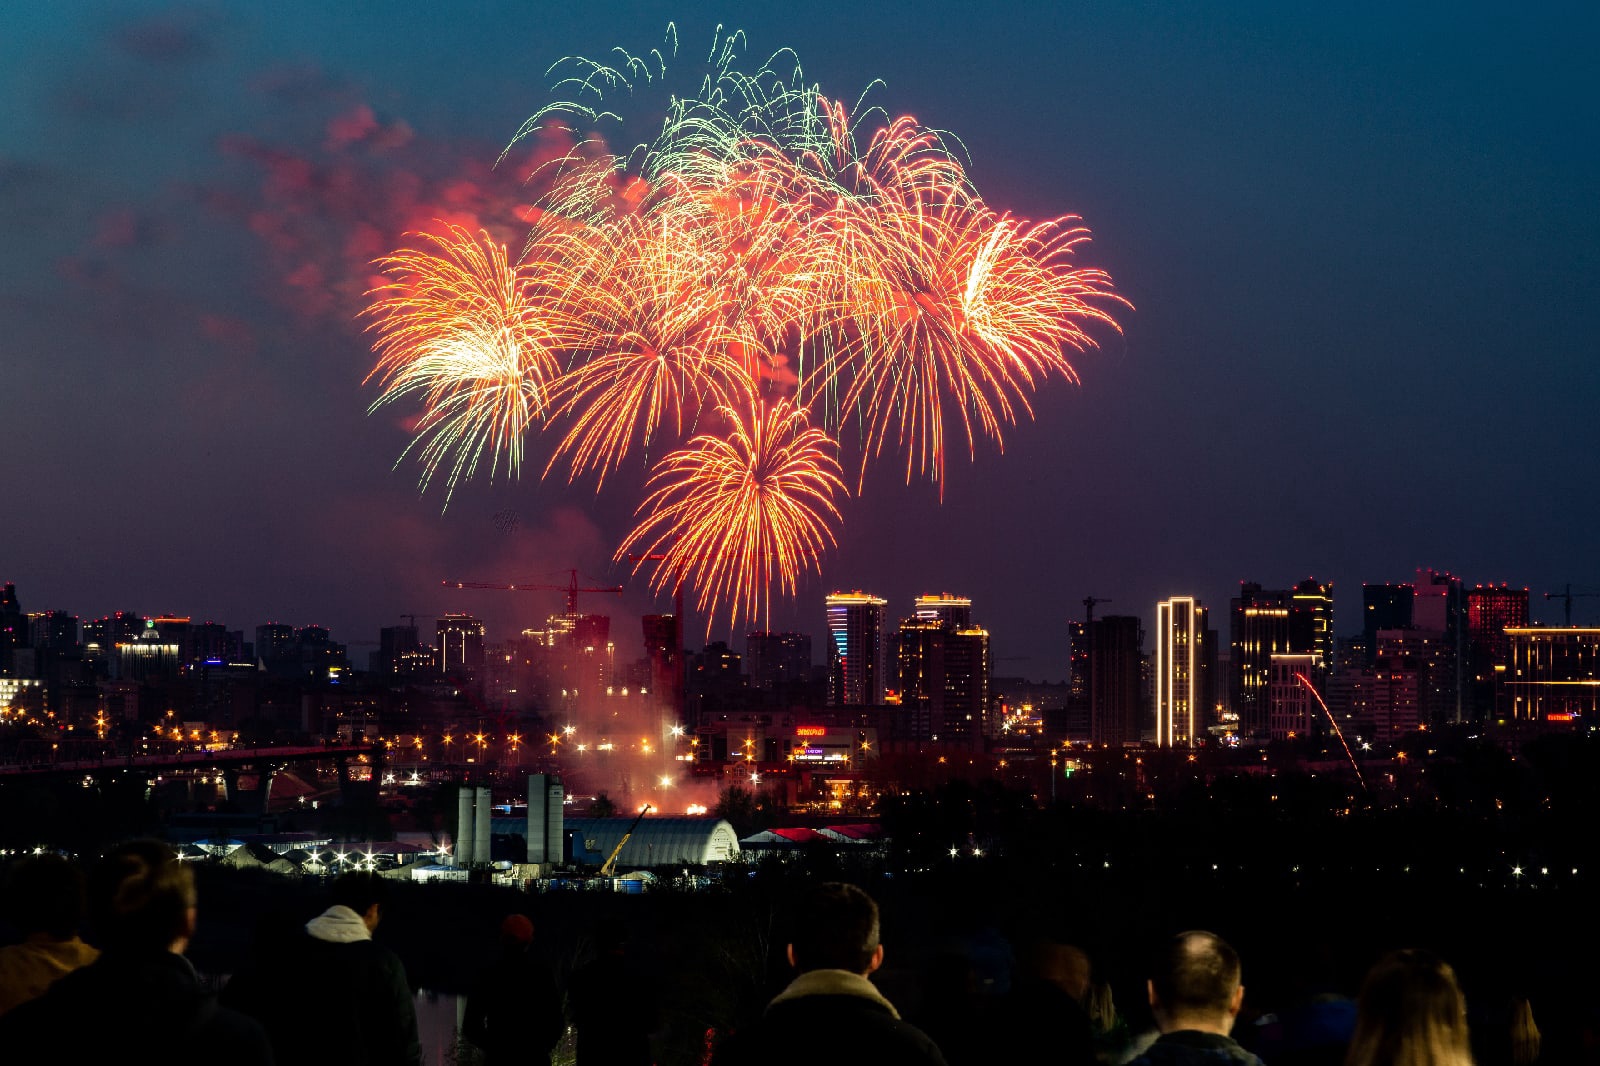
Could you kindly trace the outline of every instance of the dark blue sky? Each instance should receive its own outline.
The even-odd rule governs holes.
[[[793,46],[811,80],[848,99],[877,77],[876,102],[958,134],[989,202],[1031,217],[1077,212],[1096,232],[1084,260],[1107,268],[1135,305],[1121,342],[1080,358],[1081,387],[1049,386],[1001,455],[953,465],[945,497],[881,471],[846,509],[842,548],[778,624],[821,632],[823,586],[871,587],[902,612],[918,590],[970,593],[1008,672],[1061,677],[1063,624],[1090,592],[1148,618],[1158,596],[1190,592],[1220,606],[1241,578],[1283,585],[1310,574],[1334,580],[1340,632],[1354,630],[1360,582],[1407,579],[1418,565],[1450,569],[1472,582],[1596,586],[1593,415],[1598,409],[1600,96],[1593,89],[1594,4],[1483,5],[1087,4],[572,5],[301,2],[271,5],[17,4],[0,16],[0,363],[5,431],[0,476],[0,579],[16,580],[27,609],[175,611],[249,628],[266,619],[331,625],[341,638],[368,639],[403,611],[480,610],[499,633],[556,607],[556,600],[440,593],[439,578],[526,578],[576,565],[600,580],[636,497],[626,483],[601,498],[536,481],[471,485],[444,515],[393,462],[407,438],[391,417],[367,418],[369,354],[355,319],[367,259],[437,207],[491,216],[516,190],[486,169],[505,140],[547,96],[544,69],[559,56],[652,47],[673,18],[691,56],[721,23],[747,31],[752,57]],[[632,643],[636,614],[654,602],[635,582],[617,628]]]

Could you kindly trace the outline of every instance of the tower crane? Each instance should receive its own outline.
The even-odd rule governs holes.
[[[1095,605],[1113,602],[1109,599],[1105,598],[1099,598],[1091,596],[1087,597],[1082,601],[1086,609],[1086,617],[1085,621],[1086,625],[1092,625]]]
[[[1572,624],[1572,601],[1576,598],[1600,598],[1600,592],[1592,592],[1584,591],[1574,592],[1569,582],[1561,592],[1543,592],[1543,598],[1547,601],[1554,599],[1563,601],[1565,624],[1569,628]]]
[[[564,591],[567,595],[567,615],[577,615],[578,593],[606,593],[621,596],[624,590],[622,586],[599,586],[581,587],[578,583],[578,571],[570,568],[568,584],[530,583],[497,583],[454,581],[444,580],[441,585],[448,588],[511,591]]]

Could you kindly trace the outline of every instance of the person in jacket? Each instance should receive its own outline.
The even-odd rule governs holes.
[[[1179,934],[1168,943],[1155,960],[1147,986],[1150,1005],[1161,1035],[1133,1062],[1141,1066],[1260,1066],[1260,1060],[1232,1039],[1230,1033],[1243,1001],[1240,960],[1233,948],[1214,934],[1198,930]]]
[[[0,1015],[43,994],[56,980],[95,961],[99,953],[79,938],[85,902],[83,877],[76,864],[58,855],[41,855],[28,858],[16,864],[6,882],[4,897],[7,920],[24,936],[21,943],[0,948]]]
[[[387,884],[372,873],[346,873],[332,883],[330,907],[283,938],[274,951],[270,942],[262,943],[254,966],[236,975],[223,992],[223,1002],[256,1018],[265,1027],[280,1062],[350,1066],[420,1066],[422,1055],[412,993],[400,960],[371,936],[381,920]]]
[[[484,1066],[546,1066],[566,1027],[561,996],[547,962],[533,949],[534,925],[526,915],[512,913],[501,923],[501,954],[483,971],[468,997],[461,1035],[483,1051]]]
[[[5,1061],[72,1066],[136,1061],[140,1053],[159,1047],[159,1059],[168,1066],[208,1066],[222,1060],[238,1066],[271,1066],[274,1060],[265,1034],[257,1023],[216,1003],[184,955],[196,927],[196,895],[193,876],[168,846],[156,841],[135,841],[116,848],[99,864],[90,879],[88,893],[92,925],[104,948],[96,961],[59,979],[45,994],[0,1017],[0,1045]]]
[[[741,1066],[760,1063],[781,1066],[827,1062],[836,1066],[861,1066],[894,1063],[903,1066],[945,1066],[940,1050],[924,1032],[901,1020],[897,1011],[868,979],[883,963],[878,906],[867,893],[852,884],[826,883],[813,888],[797,906],[786,957],[798,975],[768,1006],[763,1016],[754,1024],[730,1037],[714,1058],[718,1066]]]

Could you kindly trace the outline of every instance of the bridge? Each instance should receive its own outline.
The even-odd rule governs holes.
[[[88,775],[95,776],[131,772],[152,777],[167,770],[202,769],[221,771],[230,796],[238,796],[243,805],[261,815],[267,814],[273,776],[288,765],[296,763],[334,761],[337,765],[341,791],[349,802],[359,790],[374,794],[381,780],[384,754],[381,744],[342,744],[330,745],[271,746],[144,754],[124,753],[0,764],[0,781],[31,777]],[[350,776],[350,763],[365,757],[372,769],[366,790]],[[256,775],[256,788],[239,792],[240,770],[253,770]]]

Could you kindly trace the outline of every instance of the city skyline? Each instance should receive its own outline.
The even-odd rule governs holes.
[[[488,167],[545,88],[538,72],[561,55],[652,45],[672,17],[687,41],[706,39],[719,20],[748,30],[751,56],[794,45],[812,78],[848,92],[882,76],[881,103],[961,136],[986,197],[1023,215],[1075,210],[1095,233],[1086,261],[1106,267],[1135,305],[1123,342],[1076,361],[1083,385],[1040,392],[1034,421],[1008,432],[1007,454],[952,457],[944,496],[881,471],[848,510],[841,548],[759,627],[822,634],[819,600],[832,588],[872,588],[896,615],[919,593],[946,588],[979,598],[999,656],[1036,678],[1064,677],[1066,623],[1086,595],[1150,623],[1158,599],[1187,594],[1219,610],[1244,579],[1283,589],[1311,574],[1334,585],[1341,636],[1362,583],[1407,582],[1419,566],[1531,588],[1533,621],[1560,621],[1542,592],[1600,584],[1583,566],[1597,512],[1572,435],[1600,396],[1588,351],[1597,326],[1592,248],[1600,220],[1585,184],[1596,148],[1571,132],[1594,125],[1582,41],[1597,15],[1583,6],[1490,17],[1486,6],[1367,19],[1330,11],[1128,12],[1088,7],[935,14],[894,4],[826,19],[768,11],[727,19],[703,6],[552,13],[512,5],[465,14],[406,7],[359,15],[291,4],[278,19],[149,3],[8,12],[0,73],[14,106],[0,121],[0,213],[13,237],[0,257],[0,301],[13,331],[6,360],[14,429],[0,491],[23,506],[0,539],[0,579],[16,581],[30,609],[173,612],[249,627],[270,618],[367,638],[405,614],[471,613],[507,633],[556,612],[559,599],[442,591],[441,580],[546,580],[573,566],[602,585],[627,578],[609,555],[631,519],[628,491],[606,499],[537,480],[469,484],[446,512],[393,465],[405,428],[364,414],[371,357],[355,317],[372,258],[430,215],[488,216],[513,193]],[[608,610],[630,617],[671,610],[670,599],[646,595],[642,573]],[[1486,411],[1503,432],[1470,431]]]

